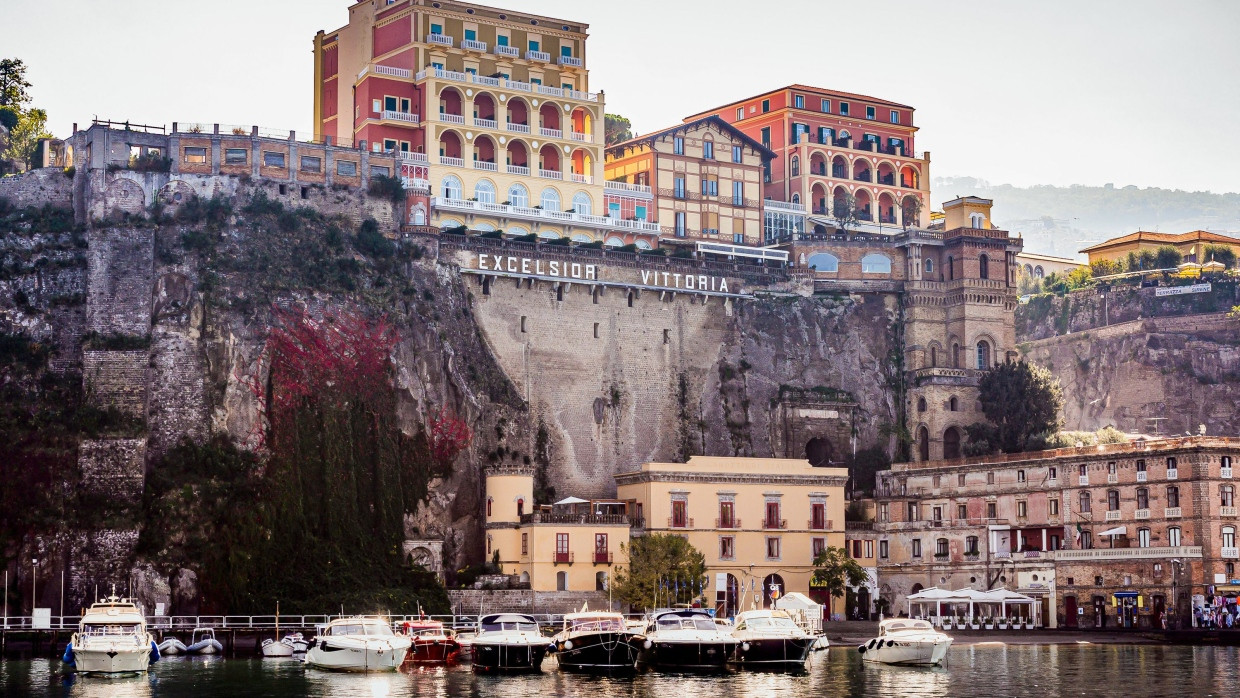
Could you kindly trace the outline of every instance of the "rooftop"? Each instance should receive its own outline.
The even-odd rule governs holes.
[[[1231,235],[1227,235],[1201,230],[1178,234],[1174,234],[1146,231],[1140,231],[1110,239],[1080,251],[1084,253],[1103,250],[1118,245],[1143,242],[1169,244],[1181,244],[1195,242],[1215,242],[1240,245],[1240,238]]]
[[[696,120],[713,112],[740,104],[754,99],[789,90],[803,91],[817,95],[871,102],[875,104],[914,110],[914,107],[871,96],[799,84],[792,84],[733,101],[689,116],[686,121]]]
[[[761,154],[766,160],[776,157],[775,153],[760,142],[752,138],[718,116],[711,115],[691,121],[687,121],[661,130],[638,136],[606,148],[608,155],[644,144],[651,144],[656,140],[678,132],[687,131],[701,125],[712,123],[725,132],[742,141]]]
[[[1006,454],[997,454],[979,457],[915,462],[897,463],[891,466],[892,472],[904,472],[973,465],[992,465],[1060,459],[1076,459],[1112,455],[1138,455],[1163,452],[1204,449],[1240,449],[1240,438],[1209,436],[1194,436],[1190,437],[1141,439],[1125,443]]]

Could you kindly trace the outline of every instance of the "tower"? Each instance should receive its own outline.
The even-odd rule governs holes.
[[[486,537],[486,561],[490,563],[499,553],[499,565],[502,570],[512,573],[520,563],[522,552],[520,527],[522,517],[533,513],[535,465],[503,463],[485,467],[485,502],[484,521]]]

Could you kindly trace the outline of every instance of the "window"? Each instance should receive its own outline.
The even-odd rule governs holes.
[[[317,173],[322,172],[322,158],[315,156],[306,156],[304,155],[300,157],[300,172]]]
[[[1166,458],[1166,467],[1169,472],[1177,470],[1177,459],[1173,457]],[[1168,476],[1170,477],[1170,473]]]
[[[888,506],[887,503],[880,503],[878,509],[878,520],[881,522],[885,522],[889,520]]]
[[[916,521],[920,519],[919,512],[919,505],[915,502],[908,502],[906,505],[907,521]]]
[[[926,274],[932,274],[934,270],[934,263],[932,259],[926,259],[924,262],[924,269]]]
[[[738,145],[734,145],[732,149],[732,162],[738,164],[743,162],[743,146]]]
[[[831,101],[827,99],[821,99],[820,110],[824,113],[830,113],[831,109]]]
[[[765,504],[765,516],[764,527],[773,529],[782,528],[780,516],[780,503],[777,501],[767,501]]]
[[[1179,492],[1177,486],[1168,486],[1167,489],[1166,502],[1167,500],[1166,506],[1169,508],[1177,508],[1180,506],[1179,499]]]
[[[957,475],[958,486],[963,488],[966,484],[966,475],[962,473]]]
[[[733,559],[735,556],[735,540],[733,536],[722,536],[720,539],[720,550],[719,555],[720,559],[729,560]]]
[[[957,504],[957,518],[963,520],[967,519],[967,504]]]
[[[1082,531],[1080,535],[1080,549],[1092,549],[1092,532],[1088,531]]]
[[[285,154],[281,152],[277,152],[263,151],[263,165],[270,167],[285,167]]]
[[[1149,497],[1147,488],[1138,488],[1136,492],[1137,509],[1149,509]]]
[[[1059,516],[1059,501],[1056,497],[1052,497],[1048,499],[1048,516]]]
[[[579,192],[573,196],[572,202],[573,212],[583,215],[588,215],[592,213],[592,201],[589,195],[584,192]]]
[[[608,534],[604,533],[595,533],[595,550],[596,558],[601,555],[605,557],[608,553],[609,548],[608,543]]]
[[[849,115],[849,103],[845,102],[841,102],[839,105],[839,114],[845,116]]]
[[[878,554],[880,559],[887,559],[889,556],[889,544],[887,540],[880,540],[878,544]]]
[[[225,164],[238,164],[243,165],[247,163],[248,159],[248,150],[243,148],[229,148],[225,150]]]
[[[949,553],[949,543],[947,538],[938,538],[936,541],[936,557],[946,557]]]
[[[595,339],[598,339],[600,335],[600,323],[595,322],[597,323],[593,323],[593,335]]]
[[[881,254],[875,253],[865,255],[862,259],[862,273],[883,274],[887,274],[891,273],[892,267],[891,259]]]
[[[431,25],[430,33],[434,35],[442,35],[443,31],[443,28],[441,24],[433,23]]]
[[[556,533],[556,539],[555,562],[569,562],[570,558],[569,533]]]
[[[678,237],[685,237],[687,232],[686,229],[686,212],[675,212],[674,225],[675,235]]]
[[[1107,495],[1108,511],[1119,511],[1119,492],[1116,490],[1108,490]]]
[[[496,45],[508,47],[510,39],[507,35],[497,34],[496,39]]]
[[[539,52],[541,51],[541,45],[539,41],[533,40],[528,40],[528,51]]]
[[[874,541],[870,540],[864,540],[864,557],[868,559],[874,559]],[[824,545],[825,547],[825,540]]]
[[[978,370],[986,370],[990,368],[991,364],[991,348],[988,342],[983,340],[978,342],[976,346],[976,361]]]
[[[1027,518],[1027,506],[1028,506],[1026,501],[1017,501],[1017,518]]]
[[[525,208],[529,208],[529,196],[528,191],[522,184],[513,184],[508,191],[508,202],[511,206]]]
[[[701,182],[702,195],[706,196],[718,196],[718,181],[714,175],[704,176]],[[706,227],[717,228],[717,226],[711,226],[707,225]]]
[[[1235,528],[1231,526],[1224,526],[1221,531],[1221,547],[1226,548],[1235,548]]]
[[[915,558],[920,558],[922,554],[922,548],[920,539],[913,539],[911,542],[911,556]]]
[[[674,180],[674,185],[673,192],[675,198],[682,199],[686,198],[686,181],[684,177],[676,177]]]
[[[812,559],[817,559],[819,555],[824,554],[826,547],[826,542],[824,538],[811,538],[811,549]],[[854,541],[855,547],[854,553],[859,553],[860,541]],[[859,557],[859,555],[853,555],[853,557]]]
[[[527,332],[527,316],[520,316],[520,332],[525,333]]]
[[[1026,482],[1026,474],[1024,470],[1017,470],[1017,482],[1022,483]]]
[[[1078,511],[1081,513],[1087,513],[1092,511],[1091,504],[1091,497],[1089,491],[1081,491],[1079,494],[1079,502]]]
[[[979,536],[968,536],[966,539],[965,555],[979,555]]]
[[[770,147],[771,137],[771,131],[770,127],[765,127],[761,129],[760,135],[760,139],[764,146]]]
[[[719,504],[719,528],[733,528],[735,520],[734,515],[734,508],[735,506],[733,501],[721,501]]]
[[[1150,547],[1150,528],[1138,528],[1138,547],[1142,548],[1146,548]]]
[[[776,560],[780,558],[780,537],[766,537],[766,545],[767,559]]]
[[[794,108],[800,109],[804,108],[804,95],[794,95]]]
[[[540,203],[542,209],[550,211],[561,211],[561,199],[558,191],[552,188],[545,188],[541,194]]]
[[[736,115],[735,120],[738,121],[743,120],[744,116],[744,107],[740,107],[736,109]]]
[[[791,159],[791,176],[795,177],[799,176],[799,157],[793,156]]]
[[[714,159],[714,143],[710,140],[706,140],[703,144],[703,159]]]
[[[1078,466],[1078,473],[1079,477],[1084,478],[1088,478],[1088,472],[1086,464],[1082,464]]]
[[[184,162],[191,163],[202,164],[207,163],[207,148],[203,147],[184,147]]]
[[[811,504],[811,518],[810,527],[814,530],[826,530],[825,507],[825,503],[819,502],[815,502]]]
[[[733,206],[744,206],[744,186],[742,181],[733,181]]]
[[[383,139],[383,152],[394,152],[397,148],[398,142],[394,139]]]
[[[391,170],[388,166],[375,165],[371,165],[370,172],[372,176],[391,176]]]
[[[673,140],[674,154],[677,155],[684,155],[685,151],[685,145],[684,138],[680,136],[676,136]]]
[[[671,523],[673,528],[684,528],[688,526],[687,507],[687,501],[683,499],[678,499],[672,501],[672,518]]]
[[[1048,479],[1051,481],[1057,481],[1057,467],[1052,466],[1048,468]]]
[[[833,255],[823,252],[812,254],[807,260],[807,266],[811,269],[821,272],[837,272],[839,260]]]
[[[872,120],[875,119],[876,112],[875,107],[871,106],[866,106],[866,119]]]
[[[522,556],[528,556],[528,532],[523,532],[521,540],[521,552]]]
[[[958,411],[958,399],[953,395],[949,400],[949,411],[953,412]],[[993,473],[988,473],[988,484],[993,484]]]
[[[761,105],[763,113],[768,113],[770,110],[770,101],[771,100],[767,99],[762,101]]]
[[[463,186],[461,180],[453,175],[448,175],[442,181],[443,198],[457,200],[463,199]]]
[[[1224,485],[1220,487],[1221,506],[1226,507],[1234,507],[1234,486],[1230,485]]]
[[[932,509],[932,519],[933,521],[941,523],[942,519],[942,506],[933,506]]]
[[[890,122],[894,124],[899,124],[900,122],[899,112],[895,110],[890,110]]]
[[[925,412],[927,409],[927,403],[924,397],[919,397],[917,403],[917,408],[918,412]]]
[[[981,279],[989,279],[989,260],[987,255],[984,254],[979,257],[979,275]]]
[[[1181,544],[1181,529],[1178,527],[1170,527],[1167,529],[1168,541],[1168,545],[1172,547],[1179,547]]]
[[[986,506],[986,517],[989,519],[997,519],[997,504],[994,502],[988,502]]]
[[[338,160],[336,163],[336,174],[340,176],[352,177],[357,176],[357,163],[353,161]]]

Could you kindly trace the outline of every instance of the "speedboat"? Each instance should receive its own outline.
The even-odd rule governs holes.
[[[879,628],[879,636],[858,647],[864,661],[888,664],[913,665],[937,665],[942,662],[953,640],[950,636],[936,630],[928,621],[903,618],[881,620]]]
[[[304,654],[307,650],[309,644],[301,633],[292,633],[278,640],[271,638],[263,640],[261,644],[262,655],[269,658],[284,657],[291,657],[297,654]]]
[[[176,637],[168,636],[158,644],[158,650],[162,656],[174,656],[186,652],[186,645]]]
[[[445,629],[442,622],[426,619],[419,619],[411,621],[405,621],[402,628],[403,634],[411,639],[412,645],[406,661],[418,663],[444,663],[455,662],[459,657],[461,648],[451,630]]]
[[[399,668],[408,652],[411,644],[409,638],[396,635],[385,619],[373,617],[353,617],[332,620],[314,640],[307,651],[305,660],[308,665],[326,670],[367,672],[374,671],[394,671]]]
[[[147,628],[144,615],[133,601],[112,595],[92,605],[81,619],[78,632],[73,635],[64,653],[64,661],[80,673],[105,673],[109,674],[147,671],[151,663],[159,658],[158,648]]]
[[[735,662],[739,665],[752,668],[790,669],[802,669],[816,639],[804,631],[786,613],[776,610],[754,610],[739,613],[732,635],[739,643],[735,653]]]
[[[477,634],[477,630],[456,630],[454,635],[459,647],[459,653],[458,658],[462,661],[472,661],[473,649],[473,642]]]
[[[487,615],[480,619],[478,632],[472,642],[473,664],[475,672],[539,672],[544,658],[550,646],[550,641],[542,635],[534,618],[528,615],[508,613]]]
[[[695,608],[656,613],[649,623],[639,662],[658,669],[697,671],[716,671],[725,669],[728,661],[738,643],[726,626],[717,625],[714,619],[704,611]]]
[[[221,643],[216,639],[212,628],[197,628],[193,630],[191,637],[191,644],[185,647],[185,653],[190,654],[212,655],[222,651],[223,647]]]
[[[643,637],[640,631],[629,631],[621,614],[608,612],[582,612],[565,615],[563,629],[552,639],[560,667],[566,669],[592,671],[620,671],[634,669]]]

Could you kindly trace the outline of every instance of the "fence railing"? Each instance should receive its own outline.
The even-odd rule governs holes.
[[[335,615],[280,615],[277,620],[276,615],[256,616],[150,616],[146,618],[148,629],[163,631],[190,631],[197,629],[258,631],[278,629],[291,631],[313,629],[337,619],[353,617],[349,614]],[[69,616],[33,619],[29,616],[10,616],[0,619],[0,631],[76,631],[80,624],[82,616]],[[398,630],[402,623],[428,619],[442,622],[447,627],[458,629],[475,627],[480,616],[474,614],[424,616],[408,615],[384,616]],[[559,626],[563,620],[563,614],[532,614],[541,626]],[[484,613],[500,612],[504,609],[483,608]],[[573,560],[571,553],[566,561]],[[37,628],[35,621],[42,621]]]

